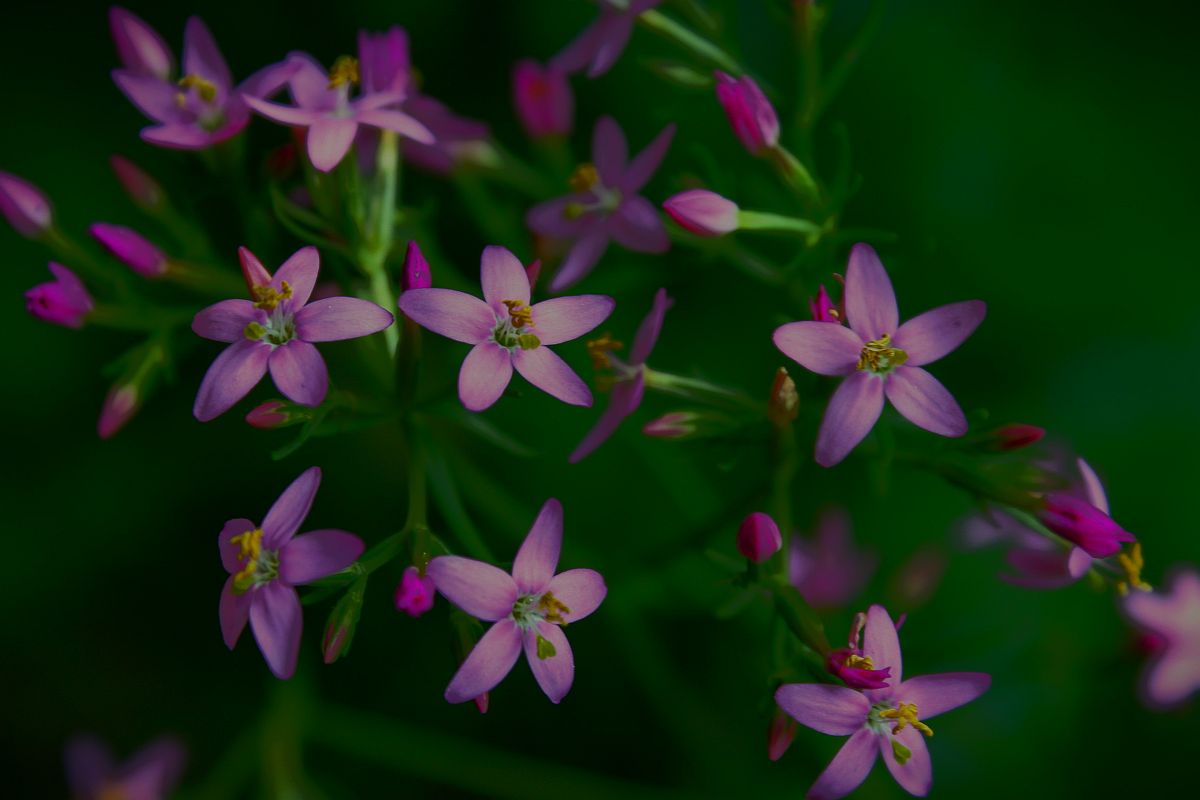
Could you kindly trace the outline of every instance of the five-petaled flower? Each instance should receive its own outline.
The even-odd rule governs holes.
[[[269,370],[276,387],[291,401],[312,407],[322,403],[328,388],[328,373],[323,359],[312,343],[358,338],[383,330],[393,323],[393,314],[368,301],[349,297],[330,297],[308,303],[320,267],[317,249],[306,246],[292,255],[272,277],[253,254],[243,247],[239,252],[253,300],[233,299],[221,301],[197,313],[192,324],[193,331],[204,338],[231,343],[214,361],[203,379],[194,406],[194,414],[201,422],[216,418],[244,397]]]
[[[600,16],[551,60],[551,65],[568,73],[574,73],[586,67],[588,77],[594,79],[606,73],[616,62],[630,39],[638,15],[661,4],[664,0],[600,0]]]
[[[562,627],[588,617],[603,601],[607,590],[601,574],[589,569],[573,569],[555,575],[561,547],[563,516],[561,504],[555,498],[546,501],[514,560],[512,575],[483,562],[456,556],[442,556],[431,560],[428,569],[438,591],[463,611],[482,620],[494,623],[477,643],[448,685],[444,696],[449,703],[469,701],[491,690],[509,673],[523,649],[538,684],[553,703],[559,703],[571,688],[574,675],[574,658]]]
[[[518,259],[504,247],[487,246],[481,256],[481,278],[484,300],[455,290],[439,288],[416,288],[403,292],[398,305],[405,315],[424,327],[449,338],[474,345],[460,369],[458,388],[462,404],[471,411],[482,411],[495,403],[508,385],[514,366],[529,382],[558,399],[573,405],[590,406],[593,398],[585,383],[548,346],[575,339],[596,327],[610,315],[615,302],[608,296],[594,295],[554,298],[531,305],[529,277]]]
[[[161,738],[145,746],[123,764],[116,764],[109,748],[95,736],[81,735],[73,738],[68,742],[65,752],[66,775],[72,798],[79,800],[161,800],[171,795],[182,773],[187,753],[182,744],[172,738]]]
[[[265,659],[273,674],[282,679],[290,678],[295,669],[302,628],[301,604],[294,585],[307,583],[340,571],[355,561],[365,547],[357,536],[341,530],[325,529],[296,535],[311,507],[321,479],[321,469],[312,467],[300,475],[276,500],[259,526],[247,519],[230,519],[219,534],[218,545],[223,565],[230,575],[221,593],[219,615],[224,642],[232,650],[248,620]]]
[[[599,261],[611,239],[628,249],[639,252],[661,253],[669,249],[669,239],[662,221],[652,203],[637,194],[651,178],[663,159],[674,135],[675,125],[670,123],[633,161],[627,161],[627,143],[624,135],[613,118],[605,116],[598,121],[593,134],[593,163],[580,165],[570,179],[571,194],[534,206],[526,216],[527,225],[537,233],[574,242],[550,286],[551,291],[561,291],[583,278]]]
[[[932,766],[923,736],[932,736],[926,720],[976,699],[991,685],[988,674],[964,672],[921,676],[901,682],[901,653],[895,625],[885,609],[875,604],[867,611],[862,658],[871,662],[875,670],[890,670],[887,687],[860,691],[845,687],[820,684],[788,684],[778,688],[775,697],[778,704],[801,724],[825,734],[850,737],[806,794],[812,800],[835,800],[850,793],[864,781],[879,754],[891,773],[904,790],[919,797],[927,794],[932,782]]]
[[[1161,637],[1161,645],[1151,657],[1143,673],[1140,685],[1142,699],[1151,709],[1162,710],[1177,707],[1200,688],[1200,572],[1190,566],[1177,569],[1168,580],[1169,588],[1161,592],[1133,592],[1123,599],[1123,610],[1134,624]]]
[[[939,359],[958,347],[977,327],[987,313],[983,301],[965,301],[932,309],[900,325],[896,299],[888,276],[873,248],[861,243],[853,247],[846,275],[844,299],[848,327],[816,321],[792,322],[779,327],[774,334],[775,344],[783,353],[816,374],[847,377],[832,395],[820,427],[815,448],[816,461],[827,468],[836,465],[869,433],[882,412],[885,396],[905,418],[921,428],[946,436],[962,436],[968,427],[962,409],[941,383],[921,367]]]

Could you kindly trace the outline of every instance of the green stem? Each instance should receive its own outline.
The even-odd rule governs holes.
[[[823,112],[840,90],[881,28],[885,15],[887,4],[886,0],[873,0],[863,24],[847,48],[830,69],[818,107],[815,111],[816,116]]]
[[[767,151],[767,156],[771,161],[782,178],[805,200],[813,204],[819,203],[821,193],[818,184],[807,168],[791,153],[780,144]]]
[[[716,45],[656,10],[652,9],[639,14],[638,21],[648,29],[679,45],[693,54],[717,66],[735,76],[740,76],[746,72],[738,62]]]
[[[798,44],[801,54],[803,96],[799,114],[799,126],[805,141],[805,150],[808,150],[812,131],[821,103],[821,62],[819,44],[819,32],[821,11],[816,7],[816,0],[801,0],[796,4]]]
[[[798,461],[793,424],[776,427],[776,433],[773,443],[773,457],[774,465],[771,488],[771,503],[776,522],[782,534],[782,545],[777,563],[780,577],[787,581],[791,534],[794,528],[791,496],[792,486],[798,467]]]
[[[738,230],[776,231],[800,234],[805,238],[809,246],[814,245],[819,239],[823,231],[822,226],[808,220],[771,213],[745,210],[739,210],[737,216]]]

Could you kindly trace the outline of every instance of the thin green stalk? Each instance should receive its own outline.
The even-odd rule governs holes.
[[[736,76],[741,76],[746,72],[741,65],[721,48],[656,10],[652,9],[639,14],[638,20],[642,25],[659,35],[679,45],[693,54]]]

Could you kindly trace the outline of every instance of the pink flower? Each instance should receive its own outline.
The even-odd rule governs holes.
[[[848,512],[841,508],[828,508],[821,514],[812,540],[793,536],[789,553],[788,577],[790,581],[810,604],[819,608],[837,608],[845,605],[858,595],[875,570],[878,559],[875,553],[858,549],[854,544]]]
[[[762,564],[782,548],[782,538],[777,524],[770,516],[762,512],[753,512],[745,518],[739,527],[736,539],[739,552],[752,563]]]
[[[219,535],[218,544],[223,565],[230,575],[221,593],[219,614],[224,643],[232,650],[248,621],[269,668],[276,677],[287,680],[295,670],[302,629],[301,606],[295,585],[308,583],[344,569],[356,560],[365,548],[360,538],[345,531],[330,529],[296,535],[311,507],[321,479],[321,469],[312,467],[300,475],[276,500],[259,527],[246,518],[229,520]]]
[[[593,164],[580,165],[571,180],[572,194],[543,203],[531,209],[526,216],[527,225],[537,233],[575,242],[550,285],[550,291],[560,291],[582,279],[597,263],[612,239],[632,251],[660,253],[669,249],[669,239],[658,213],[650,202],[637,194],[651,178],[665,156],[675,130],[674,124],[668,125],[633,161],[627,161],[627,145],[624,135],[613,118],[605,116],[598,121],[593,136]]]
[[[481,260],[482,300],[462,292],[439,288],[415,288],[401,294],[398,307],[413,321],[441,335],[474,346],[462,364],[459,379],[459,396],[466,409],[480,412],[495,403],[509,384],[514,366],[531,384],[570,405],[591,406],[592,396],[584,382],[548,346],[574,339],[593,329],[611,314],[614,304],[612,298],[597,294],[549,299],[531,306],[528,274],[517,258],[502,246],[485,247]]]
[[[36,238],[49,231],[53,224],[53,209],[48,198],[40,189],[23,179],[5,172],[0,172],[0,212],[18,233],[27,238]]]
[[[1133,592],[1123,599],[1123,609],[1130,621],[1144,631],[1161,637],[1163,644],[1152,656],[1142,675],[1140,689],[1143,702],[1152,709],[1163,710],[1179,706],[1200,687],[1200,574],[1192,565],[1175,570],[1169,580],[1170,588],[1164,592]]]
[[[736,135],[750,154],[759,155],[777,145],[780,131],[778,118],[772,105],[751,77],[746,76],[736,79],[726,73],[716,71],[716,94]]]
[[[415,618],[421,616],[433,606],[435,595],[435,586],[432,578],[428,575],[421,575],[415,566],[410,566],[405,569],[395,593],[394,600],[397,611],[402,611]]]
[[[588,616],[602,603],[607,590],[601,574],[589,569],[574,569],[555,575],[562,541],[562,507],[556,499],[546,501],[514,560],[512,575],[486,563],[456,556],[443,556],[433,559],[427,569],[439,592],[463,611],[486,622],[494,623],[477,643],[447,687],[444,698],[451,703],[460,703],[477,698],[495,687],[511,670],[523,649],[537,683],[553,703],[559,703],[571,688],[574,674],[573,654],[562,628]]]
[[[79,800],[109,800],[116,797],[125,800],[161,800],[172,794],[183,770],[186,753],[180,742],[170,738],[162,738],[150,743],[122,765],[115,764],[109,748],[96,737],[85,735],[73,738],[67,745],[65,753],[66,775],[72,798]]]
[[[927,794],[932,783],[931,759],[922,734],[933,735],[925,721],[977,698],[991,685],[988,674],[963,672],[923,676],[901,682],[901,652],[895,627],[886,610],[876,604],[868,610],[863,651],[876,666],[890,669],[893,686],[863,691],[823,684],[790,684],[779,687],[775,696],[778,704],[801,724],[825,734],[850,737],[806,794],[812,800],[835,800],[849,794],[865,780],[878,755],[882,755],[889,771],[904,790],[918,797]]]
[[[832,396],[817,437],[816,461],[827,468],[836,465],[868,434],[882,412],[885,394],[895,408],[913,424],[943,436],[962,436],[968,427],[961,408],[942,384],[921,367],[947,355],[971,334],[987,312],[983,301],[966,301],[935,308],[900,325],[895,296],[889,279],[873,248],[859,243],[851,251],[845,286],[845,304],[849,327],[813,321],[792,322],[779,327],[774,334],[775,344],[782,352],[816,374],[847,376]]]
[[[56,281],[36,285],[25,293],[27,312],[44,321],[76,329],[82,328],[86,316],[94,306],[93,301],[82,282],[72,271],[54,262],[49,262],[48,267]]]
[[[613,383],[609,404],[594,426],[570,455],[568,461],[575,464],[591,453],[612,435],[623,420],[637,409],[643,397],[646,367],[645,363],[657,342],[667,310],[672,301],[661,287],[656,293],[651,310],[640,324],[629,353],[629,361],[625,362],[615,356],[612,351],[624,345],[605,336],[587,343],[595,367],[602,369],[612,369]]]
[[[738,229],[738,206],[733,202],[713,192],[701,189],[694,189],[678,193],[663,202],[663,208],[680,226],[693,233],[702,236],[720,236]]]
[[[574,101],[567,75],[552,65],[544,67],[531,60],[523,60],[515,65],[513,72],[513,90],[514,104],[521,122],[530,136],[538,138],[568,135],[571,131],[574,108]]]
[[[601,0],[600,16],[559,53],[552,61],[552,65],[568,73],[573,73],[587,67],[587,76],[594,79],[604,74],[615,64],[628,42],[638,15],[661,4],[662,0]]]
[[[199,421],[208,421],[225,412],[246,395],[269,370],[276,387],[289,399],[301,405],[316,406],[324,400],[328,387],[328,373],[323,359],[312,343],[350,339],[378,332],[392,324],[392,314],[369,301],[348,297],[333,297],[308,303],[319,269],[319,256],[315,247],[305,247],[295,253],[283,264],[273,278],[250,252],[242,247],[243,268],[254,300],[232,299],[219,302],[197,313],[192,324],[193,331],[204,338],[231,343],[210,366],[201,384],[194,406],[194,414]]]
[[[168,268],[168,259],[161,250],[138,233],[127,227],[103,223],[95,223],[89,229],[90,234],[111,254],[138,274],[147,278],[157,278],[165,274]]]

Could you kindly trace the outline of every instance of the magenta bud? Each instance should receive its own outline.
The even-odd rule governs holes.
[[[23,179],[8,173],[0,172],[0,212],[19,234],[27,238],[36,238],[49,231],[53,223],[53,209],[46,195],[34,185]]]
[[[428,288],[432,286],[431,271],[428,263],[415,240],[411,240],[407,245],[402,273],[401,284],[402,291],[417,289]]]
[[[147,173],[131,161],[119,155],[112,155],[110,159],[110,165],[121,185],[127,194],[138,207],[148,212],[153,212],[162,208],[165,202],[165,192],[159,183]]]
[[[715,74],[717,97],[725,112],[736,135],[749,152],[758,155],[777,145],[780,133],[778,118],[773,107],[752,78],[745,76],[738,79],[718,70]]]
[[[473,700],[480,714],[486,714],[489,707],[489,693],[485,692],[484,694],[478,696]]]
[[[738,206],[731,201],[713,192],[701,189],[693,189],[676,194],[663,202],[663,208],[680,226],[691,232],[701,236],[720,236],[738,230]]]
[[[125,9],[114,6],[109,11],[110,31],[120,59],[126,69],[138,75],[153,77],[165,81],[170,80],[174,67],[174,59],[170,50],[160,35],[140,18]]]
[[[100,438],[106,439],[111,437],[121,429],[134,415],[140,407],[140,394],[136,385],[130,384],[119,384],[113,386],[105,398],[97,424],[97,431]]]
[[[875,669],[873,663],[865,657],[860,649],[851,647],[830,651],[826,657],[827,668],[829,672],[843,681],[849,688],[870,690],[886,688],[890,679],[890,667]]]
[[[572,127],[574,101],[569,82],[565,73],[551,66],[542,66],[531,60],[525,60],[516,64],[513,71],[513,90],[514,104],[521,122],[530,136],[537,138],[567,135]]]
[[[89,229],[90,234],[118,260],[130,267],[134,271],[145,278],[156,278],[162,276],[168,269],[168,259],[158,248],[132,229],[121,226],[104,223],[95,223]]]
[[[775,521],[767,514],[760,512],[753,512],[744,519],[737,533],[737,546],[742,555],[754,563],[763,563],[780,550],[782,543],[781,533]]]
[[[699,416],[691,412],[670,412],[646,423],[642,430],[645,435],[657,438],[670,439],[677,439],[689,436],[696,432],[696,422]]]
[[[1020,449],[1034,444],[1042,439],[1045,435],[1045,429],[1036,426],[1024,424],[1009,424],[996,429],[991,435],[992,439],[991,444],[994,449],[1005,451]]]
[[[1038,519],[1048,529],[1081,548],[1094,558],[1106,558],[1119,552],[1123,543],[1136,541],[1136,537],[1126,531],[1108,515],[1085,500],[1076,496],[1060,492],[1051,492],[1044,497],[1045,506],[1038,512]]]
[[[54,262],[49,262],[48,267],[56,281],[36,285],[25,293],[27,312],[44,321],[76,329],[83,327],[85,317],[92,309],[94,304],[82,281],[70,270]]]
[[[843,314],[832,301],[825,287],[821,285],[815,298],[809,298],[809,304],[812,317],[814,321],[829,322],[839,324],[843,323]]]
[[[243,246],[238,248],[238,255],[244,278],[251,296],[254,296],[256,288],[268,285],[272,278],[271,274],[248,248]]]
[[[526,266],[526,273],[530,284],[531,290],[535,287],[541,271],[542,264],[541,259],[536,259]]]
[[[435,597],[435,588],[432,578],[427,575],[421,575],[416,566],[409,566],[404,572],[395,593],[395,604],[397,611],[402,611],[415,618],[421,616],[433,606]]]
[[[287,424],[290,419],[287,409],[287,404],[281,400],[271,400],[263,403],[248,412],[245,418],[246,422],[253,427],[265,430],[281,427]]]
[[[767,745],[768,749],[768,756],[771,761],[776,761],[780,759],[791,745],[797,729],[797,724],[795,720],[781,710],[776,708],[769,725]]]

